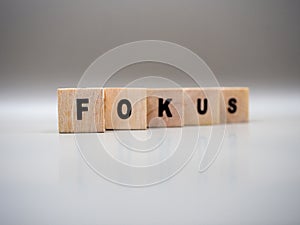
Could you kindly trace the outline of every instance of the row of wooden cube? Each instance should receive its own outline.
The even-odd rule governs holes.
[[[58,89],[58,109],[59,133],[92,132],[103,132],[107,129],[145,129],[148,127],[172,127],[188,125],[207,125],[223,123],[248,122],[249,88],[227,87],[223,88],[186,88],[156,89],[134,88],[66,88]]]

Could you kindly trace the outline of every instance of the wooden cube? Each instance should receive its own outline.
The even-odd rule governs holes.
[[[220,89],[216,88],[184,88],[184,125],[207,125],[216,124],[220,123]]]
[[[105,113],[106,129],[147,129],[147,93],[146,89],[142,88],[105,88]]]
[[[148,127],[179,127],[184,125],[184,120],[183,113],[184,115],[183,104],[183,89],[179,88],[172,88],[168,89],[147,89],[147,119]]]
[[[245,87],[224,87],[226,88],[221,88],[221,107],[220,109],[221,121],[225,123],[230,123],[247,122],[249,119],[249,89]]]
[[[64,88],[57,90],[58,100],[58,110],[59,132],[62,133],[90,132],[104,132],[105,128],[104,113],[104,97],[102,88]]]

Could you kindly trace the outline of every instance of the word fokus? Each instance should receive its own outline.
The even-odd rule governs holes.
[[[224,123],[232,123],[247,122],[249,118],[249,89],[245,87],[221,87],[219,88],[167,88],[163,89],[131,88],[61,88],[57,90],[58,100],[58,124],[60,133],[104,132],[105,130],[116,129],[147,129],[147,127],[180,127],[186,125],[210,125]]]

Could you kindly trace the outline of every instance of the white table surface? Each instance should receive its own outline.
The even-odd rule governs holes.
[[[104,179],[88,167],[77,149],[72,135],[59,135],[57,131],[56,102],[40,103],[11,102],[1,106],[0,155],[0,224],[128,224],[270,224],[300,224],[300,218],[300,112],[300,95],[251,95],[251,103],[250,122],[245,124],[233,124],[228,126],[220,154],[211,167],[203,173],[198,172],[201,148],[195,154],[192,159],[180,173],[165,182],[148,187],[136,188],[117,185]],[[174,129],[192,129],[186,127]]]

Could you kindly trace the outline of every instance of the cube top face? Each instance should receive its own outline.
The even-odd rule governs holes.
[[[221,88],[221,106],[220,110],[221,114],[221,121],[227,123],[229,123],[248,122],[249,118],[249,88],[243,87],[228,87],[224,88]]]
[[[102,88],[63,88],[57,90],[58,102],[58,112],[59,132],[62,133],[89,132],[104,132],[105,128],[104,121],[104,97]]]
[[[147,93],[146,89],[142,88],[104,88],[105,96],[105,115],[106,129],[147,129]]]
[[[184,125],[205,125],[218,124],[220,121],[220,90],[217,88],[184,88]]]
[[[183,90],[180,88],[172,88],[168,89],[147,89],[147,119],[148,127],[180,127],[184,125],[183,94]]]

